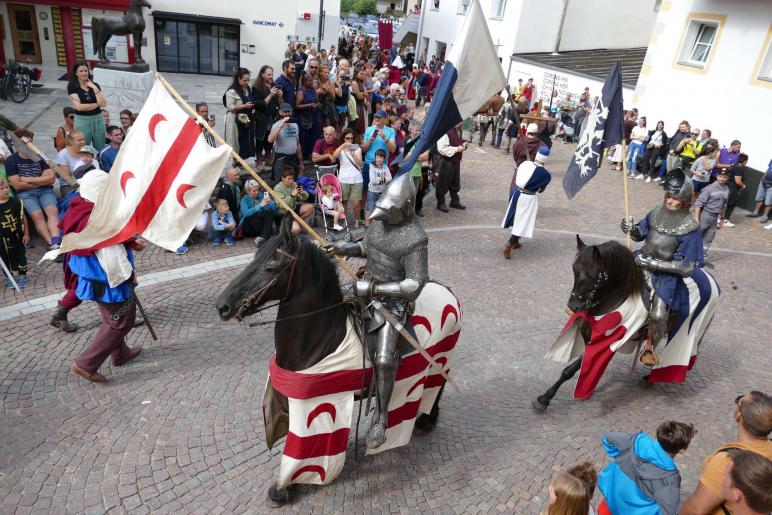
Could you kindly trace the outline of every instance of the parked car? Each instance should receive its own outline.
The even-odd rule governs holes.
[[[370,21],[364,26],[364,30],[365,34],[370,35],[377,35],[378,33],[378,24],[377,20],[374,22]]]

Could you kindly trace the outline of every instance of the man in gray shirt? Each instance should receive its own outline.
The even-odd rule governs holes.
[[[729,189],[727,185],[731,172],[729,168],[723,168],[718,171],[717,181],[704,188],[701,192],[695,203],[694,216],[699,221],[703,242],[703,251],[707,257],[708,250],[716,234],[717,230],[722,228],[724,224],[724,217],[729,195]]]
[[[277,183],[281,178],[281,174],[285,165],[290,165],[297,169],[302,162],[302,153],[299,138],[299,128],[296,122],[290,122],[291,118],[292,108],[288,103],[282,103],[279,107],[279,111],[280,119],[272,125],[270,134],[268,136],[268,142],[273,144],[274,154],[272,174],[273,180]]]

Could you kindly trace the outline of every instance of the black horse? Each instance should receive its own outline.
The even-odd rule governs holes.
[[[240,320],[255,313],[268,301],[279,301],[274,337],[277,365],[286,370],[299,371],[308,369],[336,350],[346,333],[346,322],[350,312],[343,298],[336,268],[328,255],[307,239],[290,233],[291,222],[281,224],[280,234],[266,241],[257,252],[253,261],[225,287],[216,300],[216,307],[222,320],[234,318]],[[438,418],[439,393],[430,414],[421,414],[415,421],[416,434],[426,434],[434,428]],[[269,489],[269,497],[276,506],[289,501],[289,488],[280,488],[274,483]],[[288,419],[288,400],[276,391],[278,405],[284,419],[278,425],[286,424]],[[268,446],[272,446],[274,437],[267,433]]]
[[[633,255],[627,248],[615,241],[608,241],[599,245],[586,245],[577,234],[577,254],[573,264],[574,284],[567,305],[569,312],[586,311],[589,315],[598,316],[614,311],[630,296],[643,294],[644,280],[642,271],[635,263]],[[536,398],[532,404],[535,409],[546,410],[561,385],[572,378],[580,369],[583,356],[580,356],[563,370],[557,382],[542,395]],[[590,341],[590,327],[584,319],[578,319],[579,329],[586,343]]]
[[[91,21],[93,48],[99,59],[101,64],[109,64],[110,62],[106,55],[106,44],[113,35],[132,35],[135,54],[135,63],[144,64],[141,52],[142,44],[142,36],[145,29],[145,22],[142,11],[142,7],[153,8],[147,0],[131,0],[128,11],[122,18],[114,17],[93,17]]]

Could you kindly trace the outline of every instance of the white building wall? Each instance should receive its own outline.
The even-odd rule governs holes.
[[[239,19],[243,22],[240,29],[240,45],[247,45],[247,53],[240,52],[240,65],[249,69],[255,74],[263,64],[272,65],[275,71],[280,71],[289,35],[318,35],[319,13],[319,0],[290,0],[270,1],[270,8],[266,8],[269,0],[247,3],[234,0],[227,0],[218,2],[210,0],[188,0],[184,3],[177,0],[152,0],[153,10],[145,9],[147,48],[143,48],[143,53],[150,64],[151,69],[155,69],[155,42],[154,19],[149,12],[160,11]],[[333,44],[337,46],[340,18],[340,1],[328,1],[324,3],[325,13],[325,26],[322,46],[327,49]],[[298,13],[311,12],[311,20],[298,19]],[[255,54],[248,53],[249,45],[255,45]]]
[[[56,46],[51,9],[48,5],[36,5],[35,8],[36,21],[41,52],[41,58],[43,63],[57,63]],[[46,20],[41,19],[41,13],[45,13]],[[48,33],[48,40],[45,39],[46,28]]]
[[[647,46],[657,15],[655,8],[655,0],[637,0],[633,2],[621,2],[617,0],[568,0],[568,4],[560,47],[561,51],[596,49],[630,48]],[[521,18],[523,22],[518,28],[516,41],[513,53],[540,52],[553,52],[558,32],[564,0],[541,0],[523,3]]]
[[[772,119],[772,83],[753,80],[758,61],[768,51],[769,36],[772,31],[772,3],[752,0],[663,0],[642,71],[637,84],[634,99],[640,113],[650,120],[664,120],[667,133],[672,133],[682,119],[688,120],[694,127],[710,129],[721,145],[728,145],[734,138],[742,141],[742,150],[749,155],[749,167],[765,170],[772,155],[767,121]],[[712,51],[713,56],[707,71],[676,64],[689,13],[705,13],[726,17]]]
[[[620,2],[616,0],[569,0],[560,49],[566,51],[605,48],[629,48],[646,46],[656,19],[655,0],[637,0],[633,2]],[[498,54],[502,59],[506,71],[508,57],[513,53],[540,52],[549,52],[553,51],[559,27],[564,0],[507,0],[504,19],[499,21],[489,18],[495,0],[479,0],[487,19],[494,44],[499,43]],[[428,57],[435,53],[437,40],[447,43],[449,49],[464,17],[458,14],[461,0],[440,0],[439,10],[433,10],[434,0],[425,0],[423,36],[430,39]]]
[[[440,0],[439,10],[433,10],[434,0],[425,0],[422,13],[424,20],[421,37],[428,38],[429,42],[427,54],[427,61],[436,54],[437,42],[442,42],[447,44],[446,54],[451,47],[463,22],[464,16],[459,14],[461,2],[460,0]],[[491,19],[491,12],[493,5],[493,0],[480,0],[480,4],[487,21],[494,45],[498,45],[497,52],[505,71],[514,45],[518,27],[520,23],[520,16],[522,0],[508,0],[502,20]]]

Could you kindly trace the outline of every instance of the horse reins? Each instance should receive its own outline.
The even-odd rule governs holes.
[[[235,316],[237,320],[241,321],[249,308],[254,305],[259,305],[261,300],[267,292],[278,280],[281,276],[288,268],[290,269],[286,292],[284,296],[278,303],[288,300],[292,287],[296,266],[302,247],[301,243],[296,240],[297,250],[293,256],[281,249],[277,249],[276,252],[291,259],[270,281],[260,288],[250,293],[242,299],[241,305]]]
[[[600,301],[595,298],[600,290],[605,284],[608,279],[608,273],[602,270],[595,279],[593,287],[586,295],[587,296],[577,295],[572,289],[570,296],[575,298],[579,301],[584,303],[584,309],[588,310],[598,305]]]

